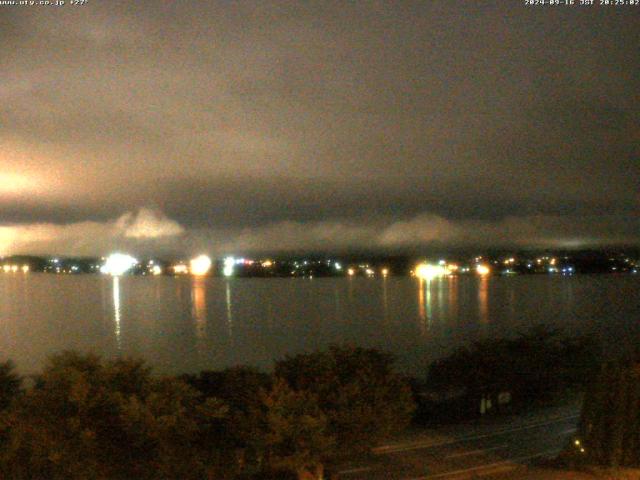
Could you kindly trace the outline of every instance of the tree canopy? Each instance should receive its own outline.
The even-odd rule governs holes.
[[[224,405],[211,399],[206,402],[200,402],[196,391],[181,381],[169,378],[154,378],[142,361],[125,359],[106,362],[94,355],[65,352],[51,357],[35,384],[2,418],[2,431],[7,440],[2,446],[0,467],[3,478],[96,479],[110,479],[203,478],[207,468],[197,444],[200,426],[226,414]]]
[[[329,432],[335,439],[336,455],[357,451],[365,451],[387,436],[406,427],[410,421],[415,407],[410,389],[406,380],[393,370],[394,358],[391,354],[375,349],[333,346],[329,350],[288,357],[276,363],[275,376],[286,380],[293,390],[308,392],[316,396],[320,408],[327,418]]]
[[[543,327],[536,327],[514,338],[482,340],[458,349],[449,356],[435,362],[429,368],[426,385],[432,390],[460,389],[472,396],[489,396],[508,391],[515,401],[526,402],[549,399],[557,392],[569,387],[582,387],[586,382],[589,374],[598,363],[597,350],[589,337],[565,337],[559,330]]]

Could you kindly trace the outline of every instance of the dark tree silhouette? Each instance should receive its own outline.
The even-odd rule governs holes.
[[[576,446],[589,462],[610,467],[626,466],[631,467],[640,466],[640,362],[612,362],[604,364],[587,391],[582,411],[579,432],[579,438],[576,442]]]
[[[336,441],[334,455],[338,456],[354,452],[368,450],[383,438],[406,427],[411,419],[415,406],[408,383],[393,370],[394,357],[390,354],[374,349],[332,346],[328,351],[297,355],[277,362],[275,370],[276,377],[285,379],[293,390],[309,392],[316,397],[321,410],[326,416],[328,423],[328,431]]]

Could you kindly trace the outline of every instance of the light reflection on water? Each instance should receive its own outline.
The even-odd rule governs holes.
[[[231,289],[230,282],[231,281],[227,280],[225,285],[226,311],[226,317],[227,327],[229,338],[233,339],[233,319],[232,308]]]
[[[245,363],[265,368],[284,355],[320,348],[334,342],[383,347],[397,354],[402,368],[416,374],[431,360],[472,339],[505,335],[542,322],[559,325],[576,332],[596,331],[614,347],[632,345],[640,338],[640,278],[629,276],[588,276],[454,277],[420,280],[412,278],[276,279],[244,279],[147,277],[65,276],[31,274],[18,277],[0,274],[0,350],[4,357],[12,358],[25,373],[37,371],[48,354],[64,349],[92,350],[107,356],[138,355],[147,359],[159,371],[169,373],[221,367]]]
[[[478,294],[479,314],[479,320],[481,324],[485,324],[489,323],[489,310],[488,301],[489,294],[488,290],[489,284],[489,277],[486,275],[481,275],[479,278]]]
[[[192,316],[195,323],[195,331],[197,342],[197,349],[199,354],[203,354],[206,347],[207,306],[206,303],[206,288],[207,284],[205,278],[198,276],[193,277],[191,293],[192,295]]]
[[[116,342],[118,346],[118,350],[122,350],[121,333],[121,314],[120,291],[120,281],[119,277],[115,276],[113,278],[113,289],[112,287],[113,295],[114,328]]]
[[[388,277],[385,275],[382,279],[382,306],[385,326],[389,322],[388,289]],[[336,291],[336,300],[337,298],[337,288]]]
[[[424,279],[420,278],[418,281],[418,295],[420,326],[420,332],[423,336],[430,330],[432,322],[433,312],[433,305],[431,292],[434,284],[440,281],[440,279],[434,280],[428,278]]]
[[[448,276],[448,308],[451,313],[452,320],[456,320],[458,315],[458,276]]]

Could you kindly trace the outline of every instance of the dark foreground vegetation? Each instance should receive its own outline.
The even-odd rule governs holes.
[[[417,398],[419,407],[416,415],[418,422],[429,424],[454,421],[482,415],[530,408],[537,405],[542,406],[554,401],[583,392],[598,367],[600,355],[596,344],[590,336],[573,337],[565,335],[560,330],[541,326],[528,330],[513,338],[502,338],[479,341],[460,348],[447,357],[433,363],[430,367],[425,381],[413,388],[420,392]]]
[[[580,439],[571,452],[598,464],[609,465],[637,465],[640,446],[640,368],[636,362],[626,370],[610,365],[600,368],[594,343],[585,338],[569,338],[556,330],[538,328],[511,339],[485,340],[460,349],[431,366],[424,382],[409,381],[394,371],[392,355],[375,349],[331,346],[330,350],[288,357],[276,363],[271,375],[246,366],[177,377],[156,377],[142,361],[132,359],[104,360],[95,355],[65,352],[52,356],[27,389],[9,362],[0,365],[0,478],[25,479],[310,479],[331,478],[331,472],[344,460],[367,452],[387,437],[406,428],[412,418],[421,424],[447,421],[544,404],[571,393],[587,390]]]
[[[370,349],[333,347],[328,351],[290,357],[278,362],[272,375],[243,367],[176,378],[157,378],[141,361],[125,359],[105,361],[97,356],[66,352],[51,357],[31,388],[25,389],[9,362],[0,368],[0,478],[23,479],[126,479],[323,478],[324,469],[343,457],[366,450],[382,438],[407,426],[414,410],[411,392],[404,380],[392,370],[393,360],[389,354]]]
[[[573,458],[588,463],[611,467],[640,467],[640,362],[636,359],[629,359],[604,364],[587,390],[582,412],[578,438],[572,447]]]

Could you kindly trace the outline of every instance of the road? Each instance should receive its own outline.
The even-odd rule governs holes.
[[[375,448],[373,458],[347,466],[340,471],[339,478],[343,480],[374,480],[378,479],[415,480],[441,479],[446,480],[483,477],[490,478],[494,475],[521,468],[536,458],[553,456],[566,446],[575,435],[578,413],[577,408],[572,405],[549,410],[532,415],[507,417],[441,429],[413,433],[404,438]]]

